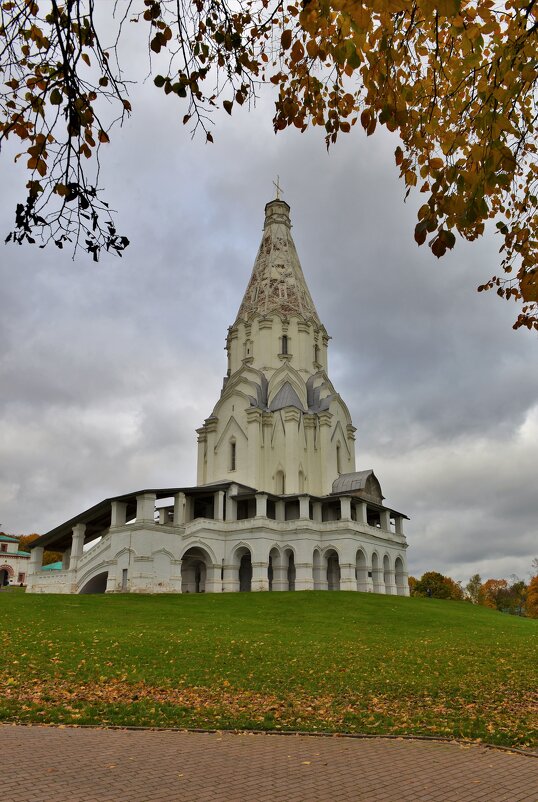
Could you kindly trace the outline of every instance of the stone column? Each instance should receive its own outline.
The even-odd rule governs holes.
[[[198,441],[197,464],[197,484],[200,485],[205,483],[207,474],[207,461],[206,457],[207,453],[207,435],[205,425],[196,430],[198,436],[197,443]]]
[[[305,491],[316,492],[320,492],[319,483],[320,478],[319,473],[320,469],[317,451],[316,434],[316,429],[317,423],[315,414],[304,413],[303,418],[303,423],[306,441],[306,464],[305,468],[307,479],[305,486]]]
[[[340,590],[345,591],[357,591],[357,582],[355,574],[356,567],[354,563],[346,563],[340,562]]]
[[[300,511],[299,515],[300,519],[310,519],[310,495],[301,495],[299,497]]]
[[[256,493],[256,517],[267,517],[267,494],[263,493]]]
[[[173,521],[174,525],[179,526],[183,526],[185,523],[185,494],[182,492],[178,492],[174,497],[174,514]]]
[[[301,414],[298,409],[290,407],[283,410],[283,417],[285,433],[286,476],[286,494],[299,492],[298,481],[298,442],[299,424]]]
[[[313,520],[317,523],[322,523],[322,503],[319,501],[314,501],[313,504]]]
[[[403,516],[399,515],[395,516],[395,530],[396,534],[403,536],[404,534],[404,522],[403,524],[404,519]]]
[[[332,414],[328,411],[324,411],[319,413],[318,417],[319,421],[319,430],[320,444],[319,448],[320,454],[321,490],[321,494],[329,494],[332,490],[333,471],[331,466],[334,466],[334,461],[329,459],[331,444],[330,440],[331,434],[331,430]]]
[[[285,521],[285,501],[277,501],[275,504],[275,513],[276,521]]]
[[[38,546],[31,549],[31,555],[29,563],[29,573],[33,573],[39,571],[43,565],[43,561],[44,547]]]
[[[288,590],[287,569],[283,557],[281,557],[277,563],[273,562],[273,572],[272,591],[283,591]]]
[[[389,570],[385,572],[384,577],[385,593],[388,595],[397,595],[397,591],[394,568],[390,568]]]
[[[117,527],[125,525],[126,521],[126,517],[127,505],[125,502],[116,501],[112,501],[111,506],[111,520],[110,527]]]
[[[262,415],[261,409],[251,408],[246,411],[247,422],[248,452],[247,470],[246,474],[249,479],[249,484],[253,487],[260,487],[259,478],[260,451],[261,441]],[[240,471],[238,478],[245,475],[244,465],[239,466]]]
[[[367,524],[367,506],[366,502],[362,501],[356,501],[356,510],[357,522]]]
[[[217,491],[214,495],[214,520],[223,521],[224,519],[224,498],[225,494],[224,491]]]
[[[391,532],[390,525],[390,511],[386,509],[380,510],[380,521],[381,529],[384,531]]]
[[[251,591],[269,591],[268,570],[268,561],[259,561],[257,562],[252,562],[252,574]]]
[[[313,570],[312,563],[302,562],[296,562],[295,565],[296,572],[295,583],[295,588],[297,591],[306,590],[313,590],[314,586],[313,579]]]
[[[238,487],[235,483],[229,486],[227,493],[226,508],[226,520],[233,521],[237,521],[237,502],[235,498],[232,497],[238,493]]]
[[[225,563],[223,566],[223,573],[222,592],[235,592],[239,591],[239,566],[231,563]]]
[[[72,542],[69,566],[69,570],[75,570],[79,560],[82,555],[86,528],[86,524],[78,523],[72,529]]]
[[[62,570],[68,570],[69,568],[71,552],[71,548],[69,547],[70,548],[66,549],[62,556]]]
[[[207,565],[206,571],[205,593],[218,593],[222,592],[221,565],[217,563],[215,564]]]
[[[156,497],[155,493],[144,493],[136,497],[137,506],[136,509],[136,515],[137,523],[155,523],[155,505]]]
[[[351,520],[351,497],[347,496],[340,496],[340,503],[341,521],[347,521]]]
[[[313,567],[314,583],[317,589],[322,590],[328,590],[327,569],[327,562],[324,556],[320,554],[320,560],[318,565]]]

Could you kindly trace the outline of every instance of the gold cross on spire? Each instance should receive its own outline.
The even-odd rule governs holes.
[[[276,199],[280,201],[280,195],[283,191],[279,183],[279,177],[277,174],[277,180],[275,183],[273,180],[273,185],[275,186],[276,190]]]

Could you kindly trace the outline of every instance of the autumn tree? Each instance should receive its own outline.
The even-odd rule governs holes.
[[[525,609],[526,615],[531,618],[538,618],[538,574],[530,580],[527,590]]]
[[[481,589],[484,598],[483,605],[504,612],[521,615],[524,609],[527,590],[526,583],[514,576],[511,583],[504,579],[489,579],[484,582]]]
[[[471,603],[481,605],[484,600],[484,595],[482,589],[482,581],[479,574],[475,574],[470,577],[469,581],[465,587],[466,597]]]
[[[434,598],[459,600],[463,599],[464,595],[460,583],[435,571],[431,571],[423,574],[421,578],[416,583],[412,595],[423,596],[430,596]]]
[[[422,194],[414,236],[419,245],[426,243],[438,258],[454,247],[458,236],[471,241],[483,235],[489,220],[500,235],[501,271],[478,288],[495,288],[500,296],[524,302],[514,327],[538,328],[538,275],[536,125],[536,46],[538,10],[534,0],[355,0],[137,0],[104,6],[117,16],[118,30],[110,48],[102,44],[102,34],[111,32],[104,17],[98,30],[93,0],[0,0],[0,148],[8,138],[20,140],[29,176],[25,201],[17,205],[12,241],[82,247],[97,259],[103,248],[122,254],[129,241],[117,231],[99,187],[99,149],[110,141],[112,127],[132,111],[118,47],[125,24],[132,22],[147,26],[153,82],[164,95],[183,104],[183,122],[212,142],[211,113],[219,104],[231,115],[236,107],[253,102],[262,84],[275,88],[274,129],[319,127],[329,147],[358,123],[370,137],[382,125],[399,137],[394,159],[408,195],[412,190]]]
[[[484,600],[483,605],[492,609],[497,609],[497,599],[500,592],[508,588],[508,582],[504,579],[494,579],[490,578],[483,583],[482,590]]]

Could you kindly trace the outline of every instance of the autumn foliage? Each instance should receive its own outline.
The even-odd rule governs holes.
[[[30,552],[30,544],[39,538],[41,535],[35,534],[23,535],[17,536],[20,550]],[[62,561],[63,553],[45,550],[43,556],[43,565],[48,565],[55,562]]]
[[[434,571],[430,571],[423,574],[420,580],[410,576],[409,581],[410,596],[417,596],[441,599],[465,600],[474,604],[514,615],[526,615],[530,617],[538,617],[538,576],[532,579],[528,586],[521,580],[514,576],[511,582],[505,579],[489,579],[483,582],[479,574],[474,574],[463,589],[461,583]]]
[[[531,579],[527,589],[525,607],[526,615],[531,618],[538,618],[538,574]]]
[[[465,597],[460,584],[451,578],[434,571],[430,571],[423,574],[420,580],[414,580],[412,584],[412,589],[410,584],[411,594],[415,596],[429,597],[443,599],[461,600]]]
[[[536,125],[536,48],[538,12],[534,0],[320,0],[239,0],[133,0],[123,5],[107,4],[111,11],[118,10],[118,41],[127,20],[148,26],[151,66],[155,86],[171,99],[184,103],[183,122],[213,140],[211,111],[219,104],[231,115],[236,107],[252,103],[263,83],[275,89],[274,129],[318,127],[329,146],[358,124],[369,137],[382,125],[400,137],[394,160],[407,190],[422,193],[414,235],[417,245],[427,244],[437,258],[454,248],[458,236],[471,241],[484,234],[489,220],[500,236],[500,272],[478,288],[495,288],[502,297],[523,302],[515,325],[538,329],[538,275]],[[92,177],[89,163],[110,140],[111,126],[132,111],[117,48],[102,46],[92,3],[75,0],[63,5],[55,0],[2,0],[0,7],[0,146],[8,137],[20,140],[29,173],[26,201],[17,206],[15,228],[8,237],[14,241],[81,245],[96,259],[103,248],[122,254],[128,239],[118,234],[98,185],[98,168]]]

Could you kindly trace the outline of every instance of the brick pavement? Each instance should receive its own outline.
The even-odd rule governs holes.
[[[168,731],[142,731],[31,727],[0,725],[0,798],[14,802],[234,802],[422,802],[538,802],[538,759],[513,753],[445,742],[224,733],[216,734]]]

